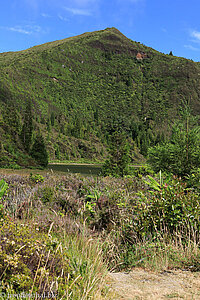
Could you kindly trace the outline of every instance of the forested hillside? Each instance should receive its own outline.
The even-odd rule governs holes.
[[[175,120],[180,117],[181,108],[186,104],[190,106],[192,114],[199,115],[200,111],[200,65],[190,60],[160,53],[155,50],[127,38],[115,28],[108,28],[104,30],[85,34],[75,37],[49,43],[18,52],[0,53],[0,151],[0,165],[17,165],[38,164],[32,148],[35,141],[40,140],[47,148],[49,158],[62,160],[77,159],[104,160],[107,154],[106,149],[109,145],[112,133],[119,130],[125,133],[131,146],[132,154],[132,160],[139,159],[147,154],[148,147],[155,145],[166,139]]]

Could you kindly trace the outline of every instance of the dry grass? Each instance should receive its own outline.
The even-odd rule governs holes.
[[[189,271],[184,271],[176,270],[168,272],[163,272],[157,273],[148,271],[141,269],[135,269],[129,273],[120,272],[122,273],[110,273],[108,278],[108,282],[112,287],[116,294],[116,295],[113,299],[125,299],[129,300],[134,299],[149,300],[156,299],[154,300],[167,299],[193,299],[195,300],[200,299],[200,273],[193,273]]]

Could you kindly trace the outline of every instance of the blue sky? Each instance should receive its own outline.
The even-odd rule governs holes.
[[[115,27],[129,38],[142,43],[164,53],[168,53],[172,51],[174,55],[188,58],[196,61],[200,61],[200,0],[96,0],[2,0],[0,14],[0,52],[14,51],[21,50],[40,44],[47,42],[61,39],[80,34],[85,32],[99,30],[109,27]]]

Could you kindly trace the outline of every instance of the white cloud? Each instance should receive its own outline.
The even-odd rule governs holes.
[[[98,0],[73,0],[73,3],[80,7],[83,6],[81,7],[86,6],[87,6],[93,3],[96,3],[100,1]]]
[[[58,17],[61,21],[66,21],[64,22],[69,21],[69,19],[64,17],[63,16],[59,14]]]
[[[9,31],[12,31],[24,34],[31,34],[32,32],[22,28],[20,26],[17,26],[13,27],[9,27],[5,28]]]
[[[200,32],[194,30],[190,33],[191,37],[192,37],[199,41],[200,41]]]
[[[72,8],[65,7],[65,11],[66,10],[73,14],[74,15],[91,16],[92,15],[90,10],[86,9]]]
[[[16,32],[28,35],[32,34],[32,31],[26,30],[28,29],[23,28],[20,26],[15,26],[13,27],[1,27],[1,29],[5,29],[4,30]]]
[[[23,27],[22,26],[6,27],[0,27],[0,29],[6,30],[8,31],[15,32],[23,34],[29,35],[42,32],[41,27],[36,25],[34,26],[27,25]]]
[[[195,51],[200,51],[200,49],[192,46],[193,45],[184,45],[184,48]]]
[[[49,14],[43,13],[40,15],[45,18],[51,18],[51,16]]]

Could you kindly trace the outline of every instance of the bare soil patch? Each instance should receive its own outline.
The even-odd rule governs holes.
[[[109,273],[108,284],[111,288],[115,294],[114,299],[127,300],[138,299],[143,300],[150,299],[148,300],[167,299],[193,299],[195,300],[200,299],[200,272],[193,273],[189,271],[181,271],[179,270],[167,272],[166,271],[158,273],[147,271],[140,269],[135,269],[129,273],[122,272],[118,273]]]

